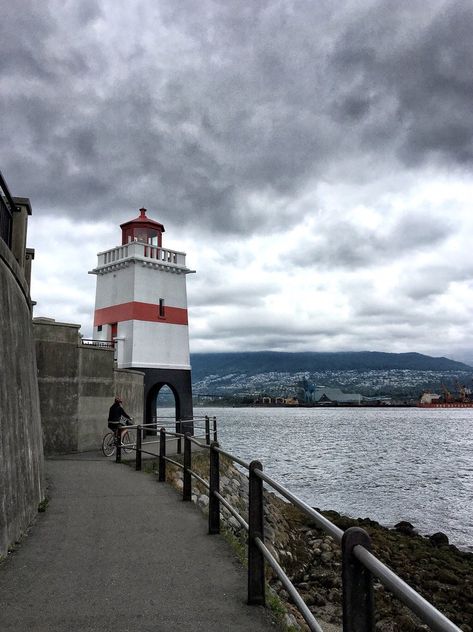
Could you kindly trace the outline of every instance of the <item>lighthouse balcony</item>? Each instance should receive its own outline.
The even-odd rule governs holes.
[[[156,246],[138,241],[134,241],[124,245],[116,247],[98,254],[98,264],[94,272],[98,273],[105,272],[107,268],[113,267],[118,265],[125,264],[131,260],[140,261],[145,265],[149,264],[158,267],[169,268],[184,272],[188,271],[185,264],[185,253]]]

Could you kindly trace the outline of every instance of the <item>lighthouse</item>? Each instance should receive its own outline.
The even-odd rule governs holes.
[[[169,386],[175,397],[177,420],[193,419],[189,348],[186,276],[193,271],[186,267],[185,253],[164,248],[162,242],[164,225],[147,217],[147,210],[142,208],[138,217],[120,225],[122,233],[121,245],[99,253],[97,267],[90,272],[97,276],[93,339],[114,341],[117,369],[133,369],[144,373],[145,423],[151,423],[156,413],[156,402],[160,389],[165,385]]]

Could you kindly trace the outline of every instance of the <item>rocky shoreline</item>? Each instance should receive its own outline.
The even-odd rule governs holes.
[[[324,515],[343,530],[351,526],[361,526],[371,535],[373,551],[377,557],[457,625],[464,632],[473,632],[473,554],[461,551],[449,543],[446,535],[439,533],[429,537],[420,536],[408,522],[399,523],[394,529],[389,529],[370,519],[352,519],[332,511],[323,511]],[[307,516],[273,493],[265,490],[265,537],[268,548],[284,569],[321,625],[331,630],[341,630],[342,615],[341,596],[341,558],[339,545],[313,524]],[[419,632],[430,629],[423,624],[376,580],[374,584],[376,632]],[[221,494],[247,521],[248,479],[227,458],[221,458]],[[267,578],[270,588],[285,605],[287,612],[285,617],[286,629],[307,629],[303,620],[290,601],[280,582],[268,567]],[[224,510],[222,521],[224,528],[241,547],[246,546],[246,534],[236,519]],[[208,452],[193,454],[193,470],[208,481]],[[199,482],[193,480],[193,501],[205,512],[209,503],[207,491]],[[182,489],[182,470],[168,463],[166,479],[178,489]]]

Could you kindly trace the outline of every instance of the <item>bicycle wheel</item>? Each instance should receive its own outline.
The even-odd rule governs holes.
[[[109,432],[104,436],[102,444],[102,450],[103,454],[107,457],[113,456],[115,452],[116,447],[115,442],[115,437],[113,432]]]
[[[132,451],[133,451],[133,447],[134,443],[131,436],[130,431],[127,430],[122,433],[121,441],[122,443],[122,449],[124,453],[128,453]]]

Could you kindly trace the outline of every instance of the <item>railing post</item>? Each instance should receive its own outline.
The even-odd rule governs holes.
[[[116,437],[116,457],[115,462],[117,463],[121,463],[121,436],[119,432],[117,430]]]
[[[166,478],[166,462],[165,458],[166,454],[166,432],[164,426],[160,430],[159,458],[159,476],[158,478],[159,482],[165,482]]]
[[[142,432],[141,425],[138,425],[136,431],[136,442],[135,465],[135,471],[141,471],[142,467],[142,455],[141,451],[142,447]]]
[[[216,416],[214,416],[213,419],[213,439],[216,443],[217,441],[217,423]]]
[[[210,421],[209,416],[206,415],[205,418],[205,430],[206,444],[209,445],[210,445]]]
[[[354,556],[354,547],[361,544],[366,550],[371,550],[371,541],[367,531],[358,527],[351,527],[344,532],[342,539],[342,573],[343,595],[343,632],[371,632],[373,628],[373,601],[372,578],[370,571]]]
[[[177,444],[176,451],[177,454],[181,454],[182,450],[182,441],[180,436],[177,440]],[[176,433],[182,434],[182,423],[179,419],[179,421],[176,421]]]
[[[210,446],[209,465],[210,474],[209,475],[209,482],[210,486],[209,493],[209,534],[216,534],[220,533],[220,501],[215,495],[215,493],[220,493],[220,488],[219,453],[215,448],[219,447],[218,442],[213,442]]]
[[[192,497],[192,484],[190,470],[192,466],[191,448],[190,433],[186,431],[184,439],[184,458],[183,481],[183,501],[191,501]]]
[[[262,465],[259,461],[255,460],[250,463],[249,472],[249,511],[248,554],[248,604],[253,605],[265,605],[265,589],[264,558],[255,541],[257,537],[264,543],[264,512],[263,481],[255,473],[255,469],[264,470]]]

